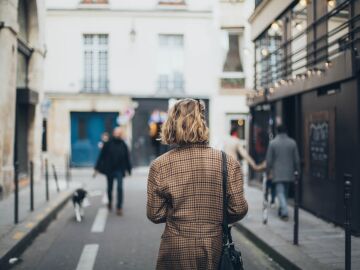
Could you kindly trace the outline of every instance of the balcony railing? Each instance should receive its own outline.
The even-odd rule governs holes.
[[[305,78],[310,74],[315,73],[321,74],[327,68],[331,65],[331,60],[347,50],[353,49],[354,43],[359,41],[359,36],[360,28],[358,23],[360,20],[360,15],[351,16],[349,10],[349,5],[351,1],[347,0],[329,12],[312,23],[302,31],[295,35],[290,39],[284,42],[277,48],[272,51],[265,52],[261,58],[256,60],[255,67],[256,72],[255,81],[255,86],[257,90],[274,87],[293,80],[298,77]],[[313,35],[318,32],[319,27],[329,26],[331,20],[332,28],[324,34]]]
[[[84,93],[98,93],[100,94],[109,92],[109,80],[84,80],[82,84],[83,86],[81,92]]]
[[[164,93],[162,94],[171,93],[183,93],[184,91],[185,86],[185,82],[183,78],[182,77],[174,78],[175,79],[168,78],[165,76],[160,76],[157,83],[158,85],[157,84],[158,93]]]

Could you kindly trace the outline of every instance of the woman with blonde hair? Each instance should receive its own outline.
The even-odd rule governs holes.
[[[199,101],[187,98],[179,101],[169,109],[168,118],[162,126],[161,137],[162,143],[176,147],[158,158],[152,162],[148,178],[147,203],[147,216],[153,223],[167,223],[162,236],[156,270],[164,269],[168,270],[175,269],[200,269],[213,270],[218,269],[219,262],[222,250],[223,193],[222,186],[222,152],[208,146],[209,132],[205,118],[205,106]],[[226,155],[228,175],[226,193],[228,201],[226,210],[228,222],[232,223],[241,219],[246,215],[248,207],[244,197],[242,172],[239,164],[233,157]]]

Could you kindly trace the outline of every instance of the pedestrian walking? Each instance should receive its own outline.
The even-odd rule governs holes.
[[[288,194],[289,184],[294,181],[294,171],[300,171],[300,161],[297,144],[294,140],[288,137],[286,128],[282,124],[277,128],[278,134],[270,143],[267,151],[266,160],[266,168],[268,173],[272,172],[272,180],[275,185],[276,195],[278,199],[279,203],[279,215],[282,220],[287,221],[288,219],[288,215],[287,200]]]
[[[230,136],[226,136],[228,137],[224,140],[224,150],[227,154],[240,161],[245,160],[250,166],[253,170],[258,171],[262,169],[262,167],[259,167],[243,146],[242,147],[241,141],[238,136],[238,128],[236,127],[232,127],[230,131]]]
[[[129,151],[127,146],[123,139],[123,130],[120,126],[114,129],[112,138],[109,141],[105,143],[101,150],[100,154],[95,167],[95,172],[99,172],[107,176],[107,181],[108,208],[111,212],[112,208],[112,198],[114,179],[117,183],[117,215],[121,216],[123,213],[122,207],[123,201],[123,179],[127,171],[129,175],[131,175],[132,165],[131,167],[130,156]]]
[[[104,132],[103,134],[102,132],[101,139],[98,143],[98,148],[101,149],[103,148],[101,147],[103,147],[105,143],[109,141],[110,137],[108,132]]]
[[[199,101],[192,99],[184,99],[177,102],[169,111],[168,117],[162,127],[161,140],[165,144],[176,147],[156,159],[151,165],[148,178],[147,203],[147,216],[153,223],[167,223],[161,239],[156,269],[161,270],[191,270],[202,269],[213,270],[218,269],[219,262],[222,251],[223,192],[222,187],[222,152],[211,148],[208,144],[209,133],[205,119],[205,105]],[[226,155],[227,159],[228,180],[226,192],[228,200],[227,205],[228,222],[232,223],[241,219],[246,215],[248,207],[244,197],[242,171],[239,162],[233,157]]]

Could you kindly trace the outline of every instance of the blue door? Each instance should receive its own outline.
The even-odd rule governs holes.
[[[103,132],[107,132],[111,133],[116,124],[116,119],[119,113],[113,112],[105,112],[101,113],[95,112],[71,112],[71,165],[77,167],[85,167],[94,166],[98,156],[100,149],[98,145],[101,140],[101,136]]]

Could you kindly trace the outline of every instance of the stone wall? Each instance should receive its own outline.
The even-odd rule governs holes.
[[[13,187],[14,163],[15,127],[16,109],[16,87],[19,25],[18,24],[18,0],[2,0],[0,3],[0,34],[0,103],[0,182],[1,196],[9,194]],[[30,45],[33,49],[28,68],[28,87],[37,92],[41,95],[42,91],[43,79],[42,75],[44,53],[43,29],[43,25],[39,27],[44,21],[45,9],[44,0],[27,0],[28,6],[27,12],[29,19],[28,25],[29,39]],[[29,129],[28,147],[29,159],[34,160],[35,164],[36,176],[39,178],[38,174],[40,166],[40,154],[39,150],[41,139],[41,130],[37,123],[42,120],[36,105],[35,112],[35,117],[30,122]]]

